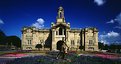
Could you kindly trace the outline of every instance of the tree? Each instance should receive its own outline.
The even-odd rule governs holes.
[[[104,44],[100,42],[98,42],[98,45],[99,49],[103,50],[104,48]]]
[[[0,31],[0,45],[5,45],[6,44],[5,41],[6,36],[4,32],[1,30]]]
[[[18,48],[22,47],[21,46],[21,41],[19,37],[15,36],[10,36],[6,37],[6,43],[7,41],[8,45],[12,45],[11,44],[17,47]]]
[[[110,49],[113,50],[117,49],[116,48],[116,43],[115,45],[114,43],[110,45]]]
[[[52,46],[50,45],[46,45],[48,44],[44,45],[44,48],[50,48]]]
[[[79,49],[83,50],[84,48],[84,46],[79,46]]]
[[[104,50],[108,50],[109,49],[109,45],[105,44],[104,46]]]
[[[41,44],[37,44],[35,48],[38,48],[39,51],[41,47],[42,49],[42,45]]]

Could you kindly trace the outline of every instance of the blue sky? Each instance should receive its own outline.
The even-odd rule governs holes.
[[[64,9],[65,14],[66,22],[70,22],[71,26],[71,28],[78,28],[93,27],[97,27],[99,31],[99,41],[100,41],[104,42],[108,44],[116,42],[117,43],[121,43],[121,0],[0,0],[0,29],[4,31],[5,32],[7,36],[15,35],[21,38],[21,30],[23,26],[32,26],[32,25],[36,26],[40,28],[50,28],[51,22],[56,22],[57,10],[59,6],[62,6]]]

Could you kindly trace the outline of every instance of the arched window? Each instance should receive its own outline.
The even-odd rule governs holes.
[[[62,13],[60,11],[60,18],[62,18]]]
[[[59,28],[59,35],[62,35],[62,28]]]
[[[56,35],[58,35],[58,31],[56,31]]]

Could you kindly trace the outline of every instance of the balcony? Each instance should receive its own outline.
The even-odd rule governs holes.
[[[54,37],[58,37],[61,38],[66,36],[64,35],[57,35]]]

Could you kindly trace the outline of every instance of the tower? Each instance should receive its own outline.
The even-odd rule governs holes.
[[[63,7],[60,6],[58,9],[58,14],[56,20],[57,18],[57,23],[65,23],[64,11]]]
[[[67,41],[67,35],[69,31],[70,27],[70,24],[68,23],[66,23],[64,16],[64,11],[63,7],[60,6],[58,9],[57,13],[56,22],[57,23],[51,23],[52,37],[52,50],[58,50],[56,48],[58,47],[57,44],[60,40],[65,41]]]
[[[64,19],[64,11],[63,7],[60,6],[58,9],[58,17],[56,18],[60,18]]]

